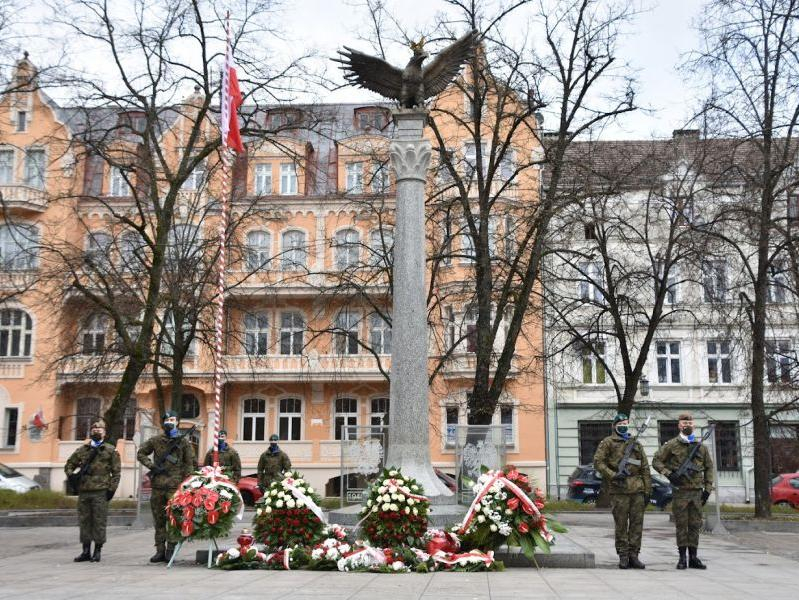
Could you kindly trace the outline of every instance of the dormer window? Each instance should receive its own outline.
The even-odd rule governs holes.
[[[146,118],[144,113],[139,111],[130,111],[126,112],[120,113],[118,119],[118,126],[124,129],[129,129],[135,133],[142,134],[146,127]]]
[[[269,129],[276,130],[283,128],[290,128],[300,122],[300,115],[298,111],[294,110],[273,110],[268,113],[266,122]]]
[[[378,108],[366,108],[364,109],[356,109],[355,114],[355,123],[358,129],[365,131],[382,131],[388,125],[388,115],[385,110]]]

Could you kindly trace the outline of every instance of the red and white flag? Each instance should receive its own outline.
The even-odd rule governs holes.
[[[242,103],[242,96],[232,55],[232,49],[228,32],[222,82],[221,121],[221,127],[223,147],[232,149],[239,153],[243,153],[244,149],[238,124],[238,109]],[[229,28],[228,23],[225,28]]]

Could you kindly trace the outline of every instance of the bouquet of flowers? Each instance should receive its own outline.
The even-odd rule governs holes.
[[[236,485],[217,468],[211,467],[205,467],[182,482],[167,504],[168,526],[173,535],[179,534],[186,539],[209,539],[226,537],[232,527],[234,518],[240,518],[243,511],[243,502]]]
[[[552,531],[564,532],[565,528],[556,521],[548,520],[544,514],[544,496],[540,489],[532,490],[528,477],[511,467],[506,472],[487,470],[482,473],[473,489],[475,497],[462,523],[456,530],[462,537],[464,546],[485,551],[494,550],[502,544],[519,547],[530,560],[537,549],[548,554],[555,539]]]
[[[401,472],[395,469],[385,469],[372,485],[365,504],[361,510],[363,529],[365,536],[372,545],[389,548],[405,546],[420,546],[427,527],[427,516],[429,508],[429,499],[424,496],[422,488],[415,480],[403,476]]]
[[[456,553],[460,548],[460,541],[456,533],[438,529],[431,528],[426,531],[423,537],[426,544],[426,554],[433,555],[440,551],[447,553]]]
[[[469,572],[483,571],[504,570],[504,564],[500,561],[495,561],[493,550],[486,553],[476,549],[463,553],[450,553],[439,550],[430,557],[434,565],[434,570],[462,571]]]
[[[338,561],[348,555],[352,550],[350,544],[335,537],[331,537],[318,544],[311,550],[309,567],[313,570],[337,570]]]
[[[238,548],[231,548],[224,552],[219,553],[215,563],[216,567],[225,570],[236,570],[257,569],[264,568],[266,563],[267,557],[263,552],[259,552],[256,547],[253,546],[254,538],[248,529],[243,529],[241,535],[237,538]]]
[[[303,546],[295,546],[281,549],[266,556],[265,560],[266,564],[265,568],[279,570],[289,570],[299,568],[308,564],[309,558]]]
[[[254,520],[254,530],[257,538],[269,548],[275,550],[297,545],[311,546],[324,539],[324,516],[319,506],[321,499],[297,471],[283,473],[283,480],[273,481],[262,497],[256,504],[256,514]]]

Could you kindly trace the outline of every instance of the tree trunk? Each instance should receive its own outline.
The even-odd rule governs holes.
[[[142,360],[130,360],[127,364],[114,398],[104,416],[106,422],[107,432],[107,439],[111,444],[115,444],[122,432],[124,417],[130,398],[134,395],[137,382],[147,363]]]

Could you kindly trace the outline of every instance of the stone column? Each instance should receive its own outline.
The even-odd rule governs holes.
[[[396,128],[390,148],[390,156],[397,180],[393,270],[392,349],[388,454],[385,465],[399,467],[406,476],[414,477],[424,488],[426,496],[440,500],[454,495],[436,476],[431,463],[429,447],[428,350],[428,337],[426,292],[425,209],[424,205],[426,176],[431,156],[431,144],[422,136],[428,111],[416,109],[399,109],[392,112]]]

